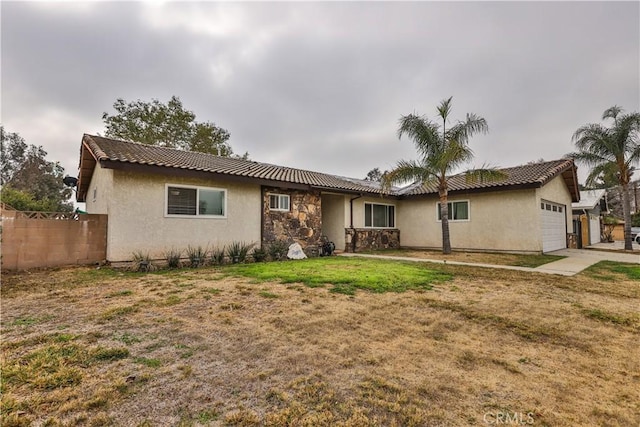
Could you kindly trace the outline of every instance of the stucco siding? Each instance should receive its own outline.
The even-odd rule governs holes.
[[[449,196],[449,202],[469,200],[469,221],[449,221],[452,249],[466,249],[529,252],[539,252],[542,248],[539,236],[539,216],[534,190],[522,190]],[[441,223],[437,218],[437,208],[438,198],[434,196],[426,198],[402,200],[398,208],[398,227],[401,232],[401,247],[417,247],[442,248],[442,234]]]
[[[110,199],[107,257],[111,261],[131,260],[133,251],[149,252],[152,258],[162,258],[165,250],[172,248],[183,250],[189,245],[196,246],[222,247],[233,241],[260,243],[261,215],[261,189],[259,185],[233,183],[170,177],[113,171],[113,189]],[[186,218],[165,216],[165,195],[167,183],[227,189],[226,218],[212,218],[200,217]]]
[[[91,214],[108,214],[109,204],[113,189],[113,177],[114,171],[111,169],[104,169],[98,165],[94,170],[90,183],[86,199],[86,211]]]
[[[326,194],[322,194],[322,233],[327,236],[327,238],[335,244],[337,250],[345,250],[345,228],[348,226],[345,222],[345,201],[346,197],[342,195]]]

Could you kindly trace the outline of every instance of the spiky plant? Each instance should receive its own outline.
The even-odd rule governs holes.
[[[212,264],[217,265],[222,265],[224,262],[226,250],[224,246],[221,248],[213,248],[211,251],[211,260]]]
[[[205,265],[207,259],[208,249],[201,246],[197,246],[197,247],[189,245],[186,250],[187,257],[189,258],[191,268],[196,268]]]
[[[183,252],[179,250],[174,248],[172,248],[164,252],[164,257],[167,263],[167,267],[171,269],[179,268],[180,266],[180,260],[182,253]]]

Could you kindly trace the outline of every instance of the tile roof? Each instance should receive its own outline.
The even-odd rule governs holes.
[[[561,159],[552,161],[542,162],[500,169],[507,177],[496,181],[474,181],[468,182],[464,172],[448,178],[449,192],[462,191],[469,191],[487,189],[494,189],[496,190],[517,187],[538,187],[543,185],[558,175],[564,173],[568,176],[569,172],[573,175],[575,167],[574,162],[570,159]],[[399,194],[405,196],[411,196],[431,194],[438,194],[436,183],[432,183],[424,185],[415,183],[400,190]],[[567,186],[571,189],[569,181]]]
[[[252,178],[271,181],[307,185],[311,187],[361,193],[382,194],[381,184],[357,179],[343,177],[317,172],[280,166],[235,158],[224,157],[201,153],[147,145],[84,134],[83,142],[98,162],[106,161],[172,168],[208,172],[232,176]]]
[[[239,159],[141,144],[85,134],[81,154],[78,200],[83,202],[96,161],[108,168],[110,163],[153,166],[214,173],[235,177],[241,177],[280,183],[290,183],[304,185],[314,188],[344,192],[375,194],[383,194],[379,183],[357,179]],[[536,163],[515,167],[499,169],[507,174],[507,179],[491,182],[467,182],[464,173],[449,177],[449,192],[489,189],[497,190],[518,187],[540,187],[559,174],[563,175],[575,201],[578,200],[574,162],[569,159]],[[437,188],[433,185],[423,185],[415,183],[403,188],[392,187],[388,195],[402,197],[416,196],[437,193]],[[88,149],[91,154],[85,153],[84,148]]]

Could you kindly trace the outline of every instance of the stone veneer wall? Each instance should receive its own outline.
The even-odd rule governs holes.
[[[345,252],[357,252],[363,250],[369,250],[395,248],[400,248],[400,230],[396,229],[379,229],[357,228],[345,228]]]
[[[262,236],[262,244],[266,245],[277,240],[281,240],[291,243],[298,242],[308,256],[317,256],[320,245],[322,230],[321,195],[319,191],[284,190],[276,188],[263,187],[262,191],[263,207]],[[290,198],[290,208],[289,212],[273,211],[269,209],[269,194],[288,194]]]

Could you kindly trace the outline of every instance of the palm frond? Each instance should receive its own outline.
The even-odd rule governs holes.
[[[617,117],[623,110],[620,106],[615,105],[603,111],[602,119],[605,120],[609,118],[613,118],[615,121]]]
[[[603,163],[609,163],[615,160],[611,157],[605,157],[598,153],[593,153],[584,151],[582,152],[578,152],[570,153],[569,156],[577,162],[593,167]]]
[[[467,144],[471,136],[478,133],[486,134],[489,131],[487,123],[485,119],[474,114],[467,114],[466,120],[463,122],[459,122],[450,129],[448,130],[445,138],[455,140],[463,144]]]
[[[619,118],[617,124],[613,130],[613,136],[622,151],[633,151],[635,147],[639,145],[640,141],[638,140],[640,131],[640,113],[632,113],[630,114],[625,114]]]
[[[609,162],[607,163],[602,163],[598,164],[591,168],[590,172],[586,179],[585,184],[589,187],[593,187],[597,184],[599,180],[604,182],[609,181],[615,179],[616,183],[620,181],[620,171],[616,163]]]
[[[398,136],[400,138],[405,135],[414,142],[414,145],[422,158],[430,157],[442,150],[443,142],[439,134],[439,126],[423,116],[419,116],[411,113],[410,115],[402,116],[399,121]]]
[[[441,101],[440,105],[437,108],[438,113],[441,118],[442,118],[445,124],[447,120],[452,108],[451,105],[452,100],[452,96],[447,99]]]
[[[383,192],[388,192],[392,185],[401,184],[409,182],[416,182],[425,183],[433,181],[436,177],[437,171],[433,169],[428,165],[421,162],[414,161],[400,160],[393,169],[385,174],[382,179],[382,184]]]
[[[472,160],[474,155],[474,153],[468,145],[459,143],[457,140],[450,140],[444,150],[440,154],[437,159],[438,169],[444,172],[445,175],[451,173],[460,166]]]
[[[495,182],[507,179],[509,175],[503,171],[497,168],[488,165],[484,165],[480,168],[478,168],[467,170],[465,173],[466,183],[473,183],[478,182],[482,183],[489,182]]]

